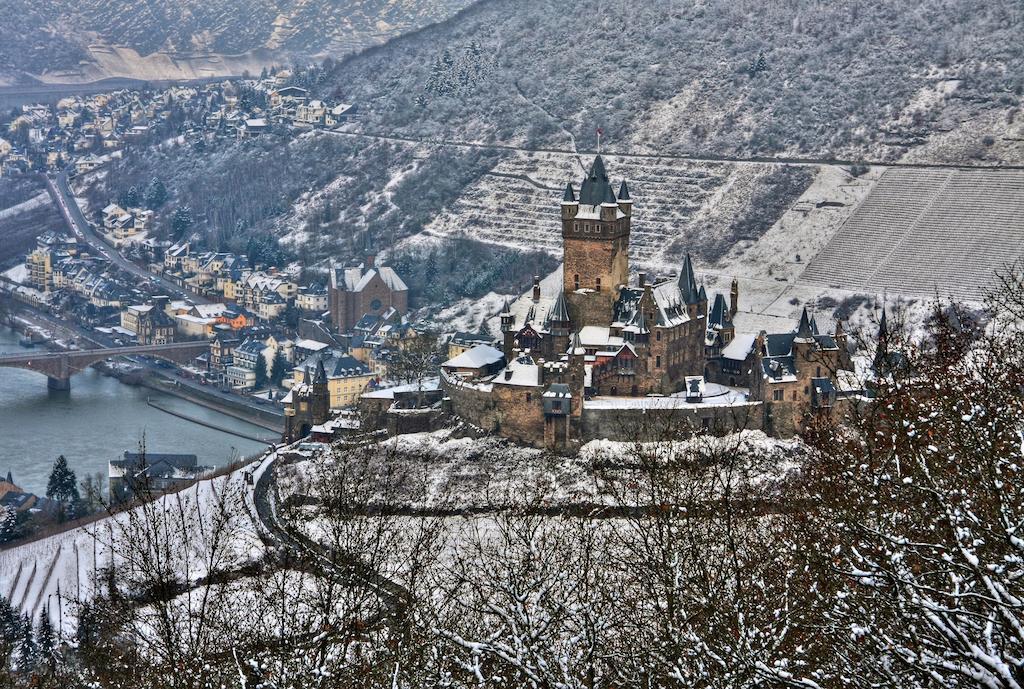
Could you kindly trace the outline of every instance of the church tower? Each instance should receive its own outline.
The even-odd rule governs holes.
[[[632,203],[626,183],[622,182],[618,195],[614,193],[602,159],[598,154],[583,181],[577,199],[571,183],[567,185],[561,205],[562,230],[564,259],[563,290],[569,305],[570,314],[577,328],[587,325],[606,325],[611,322],[620,287],[627,284],[629,276],[628,253]]]

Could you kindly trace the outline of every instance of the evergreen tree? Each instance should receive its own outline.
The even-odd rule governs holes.
[[[48,606],[45,606],[41,612],[35,635],[37,663],[40,668],[52,673],[55,669],[57,644],[56,637],[49,615]]]
[[[156,210],[163,206],[167,200],[168,196],[166,188],[160,179],[154,177],[147,187],[144,196],[145,203],[150,210]]]
[[[136,207],[139,205],[139,194],[137,186],[132,185],[125,191],[120,200],[122,205],[127,208]]]
[[[171,228],[175,236],[182,237],[187,233],[193,222],[193,216],[190,206],[179,206],[175,211],[172,217]]]
[[[75,472],[70,469],[64,456],[60,455],[55,462],[48,481],[46,496],[60,503],[65,508],[73,509],[80,499]]]
[[[260,388],[267,384],[268,375],[265,357],[261,353],[257,357],[255,367],[255,387]]]
[[[270,372],[270,380],[272,384],[280,386],[286,375],[288,363],[282,351],[278,349],[274,356]]]
[[[32,623],[27,613],[22,615],[19,625],[18,663],[18,667],[23,670],[29,670],[35,667],[37,662],[37,648],[35,642]]]
[[[5,506],[0,506],[0,543],[8,542],[16,536],[17,528],[17,512],[13,507]]]
[[[0,596],[0,638],[5,642],[4,646],[8,647],[18,641],[20,629],[19,619],[7,598]]]

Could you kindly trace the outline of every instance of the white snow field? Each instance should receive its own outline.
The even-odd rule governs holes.
[[[936,295],[977,302],[984,291],[995,284],[995,273],[1019,260],[1024,249],[1024,170],[914,169],[891,168],[885,171],[872,190],[803,273],[799,281],[868,293],[894,293],[927,297]]]
[[[9,600],[16,613],[27,614],[34,622],[45,609],[54,625],[68,635],[75,630],[78,603],[90,600],[104,567],[124,565],[118,542],[131,534],[135,526],[128,511],[39,540],[0,551],[0,594]],[[199,548],[215,523],[227,517],[226,534],[221,547],[222,565],[240,564],[257,559],[265,552],[251,517],[251,485],[245,482],[245,473],[253,473],[253,464],[224,476],[200,481],[182,491],[161,497],[154,505],[160,515],[161,526],[179,546],[174,566],[186,579],[197,580],[207,574]],[[187,522],[188,533],[174,532],[182,522]],[[225,502],[226,515],[217,508],[220,500]],[[190,515],[182,520],[181,514]]]

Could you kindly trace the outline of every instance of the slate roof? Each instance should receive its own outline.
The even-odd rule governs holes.
[[[588,173],[581,185],[579,202],[584,205],[597,206],[603,202],[609,186],[609,180],[602,156],[597,155],[594,160]]]
[[[318,375],[321,365],[328,379],[332,379],[363,376],[371,374],[369,368],[364,364],[353,357],[338,350],[330,350],[329,355],[322,352],[314,354],[297,366],[301,368],[307,367],[317,370]]]

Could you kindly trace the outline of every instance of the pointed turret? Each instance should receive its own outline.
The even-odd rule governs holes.
[[[303,368],[303,375],[302,384],[308,386],[311,382],[310,378],[310,374],[308,365]]]
[[[698,295],[698,302],[708,302],[707,294],[705,288],[702,283],[699,288]]]
[[[552,323],[569,323],[570,319],[566,302],[564,295],[564,291],[560,291],[548,314],[548,320]]]
[[[569,354],[575,356],[581,356],[585,354],[585,349],[583,348],[579,334],[579,331],[575,331],[572,336],[569,349]]]
[[[801,315],[796,334],[798,341],[809,341],[813,340],[813,331],[811,323],[806,307],[804,307]]]
[[[314,380],[314,384],[327,384],[327,375],[324,366],[323,359],[322,357],[318,359],[316,374]]]
[[[605,185],[605,191],[604,196],[602,201],[602,205],[613,205],[617,206],[617,200],[612,188],[611,183]]]
[[[576,198],[571,182],[566,185],[561,205],[561,212],[563,221],[569,221],[576,217],[579,211],[579,204]]]
[[[688,305],[699,303],[699,294],[696,283],[691,258],[687,252],[685,259],[678,281],[678,283],[684,302]]]
[[[618,194],[618,200],[621,202],[627,201],[625,202],[631,201],[631,199],[626,181],[623,179],[620,185],[620,188]]]
[[[598,154],[594,160],[586,177],[581,185],[579,203],[590,206],[599,206],[604,200],[606,188],[609,184],[609,180],[602,157]]]

